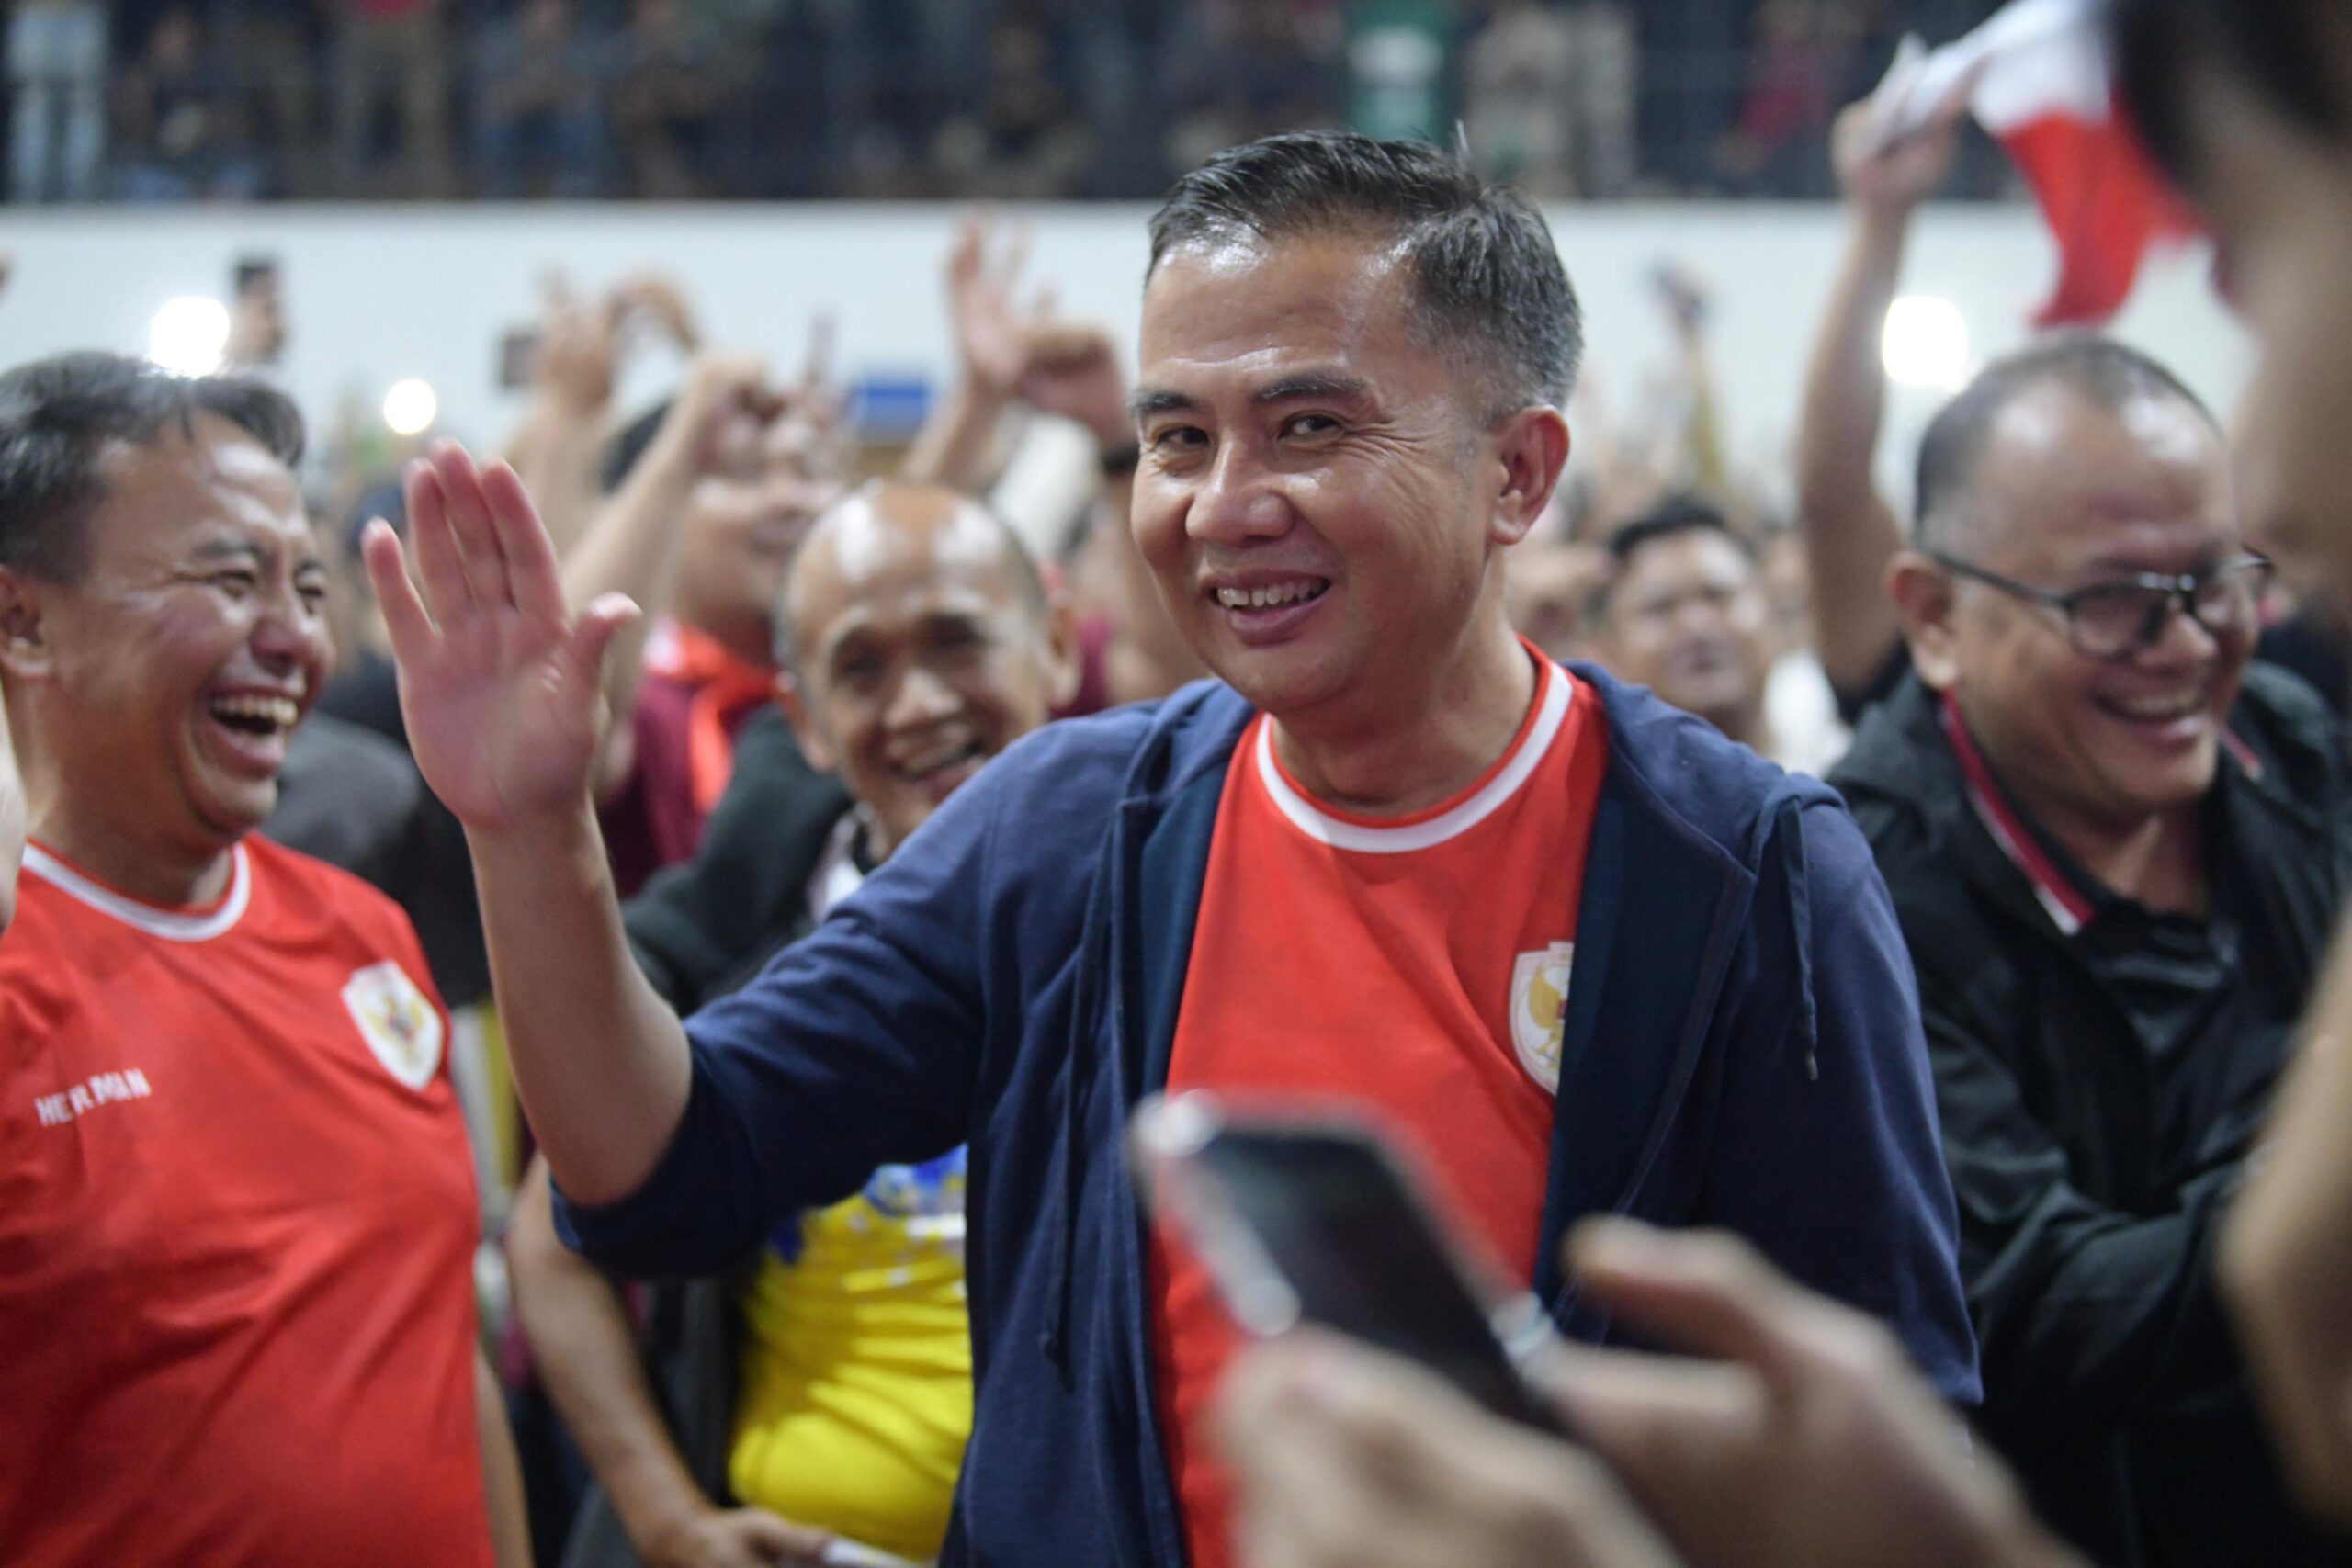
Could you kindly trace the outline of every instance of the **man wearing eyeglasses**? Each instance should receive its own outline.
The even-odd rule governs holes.
[[[2286,672],[2250,661],[2271,571],[2239,540],[2221,432],[2196,397],[2155,362],[2108,340],[2069,337],[1992,366],[1935,419],[1919,452],[1917,537],[1889,572],[1915,671],[1866,720],[1837,773],[1889,883],[1917,968],[1962,1229],[1962,1267],[1984,1353],[1986,1432],[2016,1464],[2044,1513],[2102,1563],[2290,1562],[2343,1559],[2291,1518],[2213,1291],[2212,1247],[2317,968],[2352,856],[2341,734],[2314,692]]]

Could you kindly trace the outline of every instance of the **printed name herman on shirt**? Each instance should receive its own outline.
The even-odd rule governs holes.
[[[144,1073],[135,1069],[99,1074],[62,1092],[36,1098],[35,1110],[41,1127],[63,1125],[102,1105],[150,1097],[153,1091]]]

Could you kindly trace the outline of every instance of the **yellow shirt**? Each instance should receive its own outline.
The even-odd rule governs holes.
[[[860,1195],[803,1218],[797,1255],[788,1261],[775,1247],[765,1250],[742,1302],[748,1330],[729,1482],[741,1502],[918,1561],[936,1557],[944,1539],[972,1413],[970,1350],[962,1251],[966,1156],[961,1148],[922,1167],[885,1167]]]

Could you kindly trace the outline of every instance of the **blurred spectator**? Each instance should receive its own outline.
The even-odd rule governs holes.
[[[96,0],[16,0],[8,18],[6,67],[13,100],[10,145],[10,192],[14,201],[89,200],[98,196],[106,138],[106,96],[108,49],[107,12]]]
[[[1018,408],[1070,421],[1087,432],[1102,480],[1100,498],[1069,561],[1070,600],[1080,615],[1084,673],[1074,712],[1162,696],[1204,671],[1170,621],[1127,525],[1139,453],[1117,350],[1101,327],[1055,319],[1043,299],[1025,310],[1017,302],[1026,240],[1000,234],[983,211],[965,221],[946,264],[947,289],[960,366],[959,381],[936,402],[903,461],[901,474],[917,482],[944,484],[977,495],[986,492],[1003,468],[1006,419]]]
[[[255,144],[266,159],[266,184],[270,195],[314,198],[329,190],[334,170],[318,129],[320,61],[324,42],[322,8],[316,0],[214,0],[205,13],[222,53],[233,63],[239,85],[248,92]]]
[[[1833,18],[1834,0],[1767,0],[1755,14],[1748,51],[1748,72],[1736,126],[1717,153],[1718,166],[1735,189],[1752,189],[1781,196],[1823,196],[1828,194],[1820,141],[1842,96],[1844,63]]]
[[[1882,587],[1907,536],[1905,523],[1877,486],[1872,459],[1883,422],[1886,388],[1880,344],[1888,310],[1897,294],[1916,208],[1940,186],[1953,164],[1968,83],[1962,81],[1916,132],[1883,144],[1873,123],[1874,99],[1851,104],[1838,117],[1832,138],[1834,166],[1849,215],[1847,246],[1813,346],[1797,438],[1797,515],[1812,579],[1815,643],[1842,715],[1853,722],[1863,709],[1895,689],[1911,666],[1896,607]],[[2352,700],[2346,684],[2346,651],[2343,621],[2324,605],[2297,606],[2282,619],[2276,602],[2268,606],[2258,656],[2302,674],[2333,707]]]
[[[1553,659],[1564,661],[1592,657],[1590,617],[1593,602],[1610,575],[1611,562],[1607,553],[1586,543],[1530,537],[1513,547],[1508,558],[1505,581],[1506,598],[1514,629]]]
[[[1838,116],[1831,139],[1834,171],[1848,213],[1845,252],[1811,350],[1796,445],[1797,514],[1814,586],[1815,633],[1820,659],[1843,711],[1851,716],[1891,688],[1904,669],[1898,609],[1884,589],[1887,568],[1905,541],[1905,525],[1878,488],[1872,465],[1887,398],[1881,344],[1885,318],[1898,290],[1916,209],[1947,178],[1955,158],[1965,93],[1954,91],[1913,134],[1888,144],[1878,135],[1871,99],[1850,106]]]
[[[884,1167],[852,1198],[794,1218],[730,1276],[665,1291],[656,1307],[656,1372],[672,1420],[654,1403],[613,1285],[556,1239],[541,1179],[533,1177],[510,1240],[521,1309],[549,1386],[606,1491],[577,1529],[566,1568],[648,1563],[810,1560],[834,1534],[922,1561],[939,1552],[971,1416],[969,1341],[963,1286],[964,1151],[920,1165]],[[793,567],[780,635],[796,678],[788,704],[803,750],[847,781],[850,795],[785,750],[786,778],[737,776],[695,860],[660,879],[625,911],[631,946],[663,998],[684,1013],[731,991],[846,896],[989,758],[1045,720],[1074,679],[1066,617],[1050,610],[1035,569],[1004,525],[953,491],[885,482],[862,491],[820,518]]]
[[[1721,138],[1736,121],[1748,60],[1744,34],[1757,0],[1643,0],[1634,8],[1640,60],[1657,67],[1641,72],[1638,118],[1645,179],[1683,193],[1710,190],[1719,183],[1714,158]]]
[[[703,194],[712,139],[729,85],[722,38],[682,0],[633,0],[629,20],[616,43],[610,83],[610,112],[632,196],[673,201]]]
[[[1091,156],[1091,139],[1057,78],[1050,38],[1039,25],[1010,17],[1000,22],[990,34],[989,84],[978,124],[963,120],[944,130],[939,144],[943,175],[957,193],[1005,199],[1043,199],[1073,195],[1078,176]]]
[[[633,893],[653,871],[691,856],[731,773],[735,736],[776,694],[773,615],[790,557],[819,511],[838,492],[845,471],[825,390],[806,382],[793,396],[770,390],[757,359],[710,355],[697,362],[677,399],[623,434],[611,456],[616,492],[562,566],[567,598],[577,606],[625,592],[644,614],[619,635],[605,673],[609,724],[599,773],[603,821],[619,890]]]
[[[357,195],[380,183],[395,194],[443,198],[453,192],[450,139],[451,60],[441,0],[340,0],[334,112],[337,151],[345,195]],[[379,112],[389,105],[394,112],[397,157],[379,181],[374,157]]]
[[[1510,180],[1538,199],[1622,197],[1631,188],[1636,164],[1634,116],[1639,77],[1636,45],[1631,15],[1619,0],[1499,0],[1486,25],[1464,46],[1464,121],[1472,152],[1494,176]]]
[[[1179,113],[1171,119],[1166,158],[1175,167],[1190,168],[1217,151],[1279,131],[1329,126],[1338,118],[1338,58],[1340,41],[1336,17],[1328,6],[1306,4],[1248,4],[1241,0],[1206,0],[1178,17],[1179,35],[1170,45],[1171,73],[1178,82]]]
[[[1633,189],[1639,164],[1634,118],[1643,73],[1633,7],[1620,0],[1570,0],[1566,13],[1573,28],[1572,72],[1569,104],[1574,125],[1572,141],[1577,192],[1587,197],[1608,198],[1627,196]]]
[[[524,362],[513,367],[529,387],[529,403],[504,454],[531,494],[560,555],[568,554],[589,525],[602,501],[614,388],[636,355],[663,343],[686,355],[697,350],[701,339],[688,300],[673,280],[650,273],[629,276],[592,300],[576,298],[561,272],[545,277],[540,320],[501,347]]]
[[[262,194],[263,172],[254,143],[247,92],[236,79],[235,67],[207,39],[194,7],[178,4],[162,13],[149,35],[144,53],[116,78],[115,149],[118,187],[125,199],[136,202],[167,202],[209,198],[250,199]]]
[[[556,197],[577,198],[596,195],[604,134],[601,100],[601,46],[578,13],[575,0],[524,0],[514,14],[486,28],[479,51],[473,103],[477,175],[483,194],[496,200],[542,190]]]
[[[1650,686],[1665,702],[1704,718],[1724,733],[1794,772],[1823,774],[1841,752],[1846,737],[1835,725],[1786,736],[1774,731],[1767,706],[1768,687],[1775,664],[1776,642],[1755,545],[1732,528],[1719,510],[1687,498],[1679,498],[1616,532],[1608,545],[1615,568],[1599,600],[1595,630],[1605,666],[1628,682]]]
[[[226,369],[259,374],[280,363],[289,336],[285,312],[280,269],[276,260],[264,256],[240,260],[235,273],[229,336],[224,346],[223,362]]]
[[[1537,0],[1498,0],[1487,25],[1470,39],[1463,50],[1464,122],[1471,151],[1487,176],[1508,181],[1536,200],[1557,200],[1577,193],[1572,165],[1571,84],[1576,42],[1573,25],[1564,8]]]

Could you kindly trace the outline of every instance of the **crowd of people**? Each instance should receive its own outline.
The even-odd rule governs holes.
[[[1679,389],[1657,429],[1611,423],[1585,386],[1577,297],[1539,210],[1448,148],[1337,131],[1280,131],[1205,156],[1153,214],[1138,343],[1037,305],[1014,238],[975,215],[942,263],[958,375],[910,442],[856,428],[821,321],[792,372],[739,353],[658,275],[548,300],[526,413],[495,462],[442,437],[383,468],[314,453],[300,410],[255,373],[186,378],[96,352],[0,372],[0,1547],[11,1562],[1092,1563],[1346,1565],[2303,1564],[2352,1561],[2351,946],[2335,935],[2352,868],[2352,556],[2335,419],[2352,370],[2352,22],[2314,0],[2119,0],[2109,20],[2136,122],[2215,229],[2262,366],[2226,422],[2154,356],[2101,334],[2052,335],[1984,368],[1925,431],[1906,505],[1879,491],[1880,336],[1920,204],[1954,176],[1957,105],[1887,146],[1849,108],[1828,153],[1849,233],[1805,367],[1787,516],[1721,455],[1700,285],[1665,273]],[[1460,1243],[1547,1319],[1521,1369],[1556,1422],[1506,1420],[1432,1369],[1311,1326],[1258,1343],[1236,1325],[1216,1259],[1152,1212],[1125,1153],[1140,1103],[1196,1091],[1241,1107],[1341,1107],[1399,1147]],[[666,339],[687,368],[653,409],[615,407],[629,355]],[[1074,468],[1058,486],[1007,482],[1025,459]]]
[[[1151,198],[1211,152],[1278,129],[1344,125],[1375,136],[1442,137],[1458,119],[1479,164],[1543,199],[1687,193],[1791,197],[1826,195],[1820,151],[1832,110],[1904,29],[1951,37],[1990,9],[1984,0],[1289,0],[1172,6],[1037,0],[19,0],[9,8],[6,56],[10,199],[165,201],[463,197]],[[1964,177],[1970,194],[1992,194],[2000,164],[1986,157]]]

